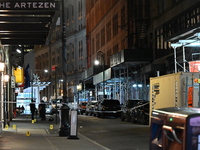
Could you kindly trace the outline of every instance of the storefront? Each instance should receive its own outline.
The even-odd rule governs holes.
[[[51,82],[31,82],[31,86],[23,90],[23,92],[19,92],[16,98],[16,107],[18,108],[23,106],[24,108],[24,114],[30,114],[30,110],[29,103],[30,105],[32,98],[35,102],[36,106],[37,109],[41,99],[40,95],[40,91],[47,87],[50,83]]]

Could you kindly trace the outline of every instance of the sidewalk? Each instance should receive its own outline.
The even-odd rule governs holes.
[[[32,121],[30,117],[25,115],[21,115],[16,118],[15,118],[10,122],[10,126],[3,129],[3,132],[0,136],[0,150],[95,150],[109,150],[109,149],[82,135],[78,133],[77,137],[80,139],[68,139],[68,137],[60,137],[58,133],[59,131],[59,119],[57,125],[54,118],[54,121],[48,121],[48,117],[46,121],[40,121],[37,119],[35,123],[32,123]]]

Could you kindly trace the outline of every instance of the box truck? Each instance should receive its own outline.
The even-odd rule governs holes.
[[[151,117],[152,110],[157,109],[169,107],[200,107],[200,99],[199,95],[200,85],[200,73],[196,72],[177,72],[179,73],[175,73],[161,76],[157,77],[150,78],[150,93],[149,91],[150,97],[150,115]]]

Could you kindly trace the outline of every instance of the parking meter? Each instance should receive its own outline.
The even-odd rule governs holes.
[[[169,107],[171,108],[166,108],[154,110],[152,112],[150,127],[151,132],[150,137],[150,150],[175,150],[173,149],[180,150],[199,150],[200,148],[200,108],[177,107]]]

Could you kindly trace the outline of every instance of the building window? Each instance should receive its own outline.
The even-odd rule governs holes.
[[[96,50],[97,52],[100,48],[100,40],[99,33],[97,33],[96,38]]]
[[[126,20],[125,11],[125,6],[123,6],[121,10],[121,28],[124,29],[126,25],[126,21],[125,18]]]
[[[70,53],[69,47],[68,45],[67,48],[67,62],[69,62],[70,58],[70,54],[69,51]]]
[[[101,31],[101,46],[102,48],[105,44],[105,27],[103,27]]]
[[[79,60],[83,60],[83,41],[79,41]]]
[[[79,66],[79,71],[82,71],[83,69],[83,63],[80,63]]]
[[[124,38],[121,43],[121,48],[122,50],[126,48],[126,40]]]
[[[113,54],[117,53],[118,51],[118,44],[114,46],[113,49]]]
[[[94,46],[95,48],[94,43],[94,38],[92,38],[91,47],[91,53],[93,56],[94,52]]]
[[[74,48],[74,44],[71,44],[71,56],[72,54],[71,59],[73,63],[74,60],[74,55],[75,57],[74,53],[75,55]]]
[[[106,39],[108,43],[111,39],[111,21],[109,21],[106,26]]]
[[[66,12],[66,22],[67,22],[66,24],[68,27],[69,23],[69,9],[67,7]]]
[[[78,3],[78,12],[79,18],[80,20],[83,16],[82,17],[83,14],[82,10],[83,12],[82,7],[82,0],[80,0]]]
[[[91,2],[91,7],[94,7],[95,1],[93,0],[89,1]]]
[[[118,14],[116,14],[113,18],[113,36],[116,36],[118,33]]]
[[[189,9],[185,11],[179,15],[165,23],[163,26],[163,30],[164,34],[163,35],[165,39],[166,37],[166,39],[170,37],[171,36],[178,34],[178,33],[188,29],[189,28],[194,27],[192,26],[197,26],[200,21],[200,9],[198,5],[196,7]]]
[[[111,54],[111,50],[110,48],[107,52],[107,65],[110,66],[110,58]]]

